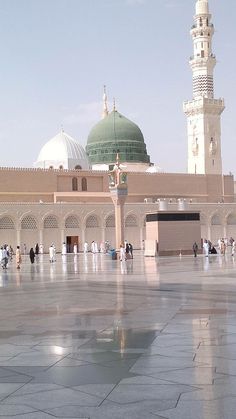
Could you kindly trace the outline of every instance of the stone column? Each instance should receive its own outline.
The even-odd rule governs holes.
[[[118,250],[120,246],[121,243],[124,243],[124,205],[126,200],[127,194],[127,185],[118,185],[110,189],[111,195],[115,210],[115,221],[116,243],[116,249]]]
[[[117,154],[116,161],[113,171],[110,172],[109,177],[109,188],[111,193],[111,197],[114,205],[115,211],[115,220],[116,242],[116,247],[117,251],[120,247],[120,243],[124,243],[124,206],[127,196],[128,192],[127,179],[127,174],[122,171],[119,159],[119,154]]]
[[[43,231],[41,228],[39,231],[39,244],[43,244]]]
[[[140,249],[143,250],[143,228],[141,224],[140,229]]]
[[[20,247],[21,241],[21,231],[22,230],[18,229],[16,231],[16,245],[18,246],[19,245]]]
[[[61,244],[66,241],[64,240],[66,239],[65,236],[65,231],[63,227],[61,230]]]

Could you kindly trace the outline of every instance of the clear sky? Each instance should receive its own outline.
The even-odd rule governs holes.
[[[192,51],[192,43],[189,33],[193,20],[195,0],[0,0],[0,166],[32,166],[43,144],[55,135],[63,124],[65,131],[85,146],[89,131],[100,118],[102,109],[101,103],[103,84],[106,84],[110,102],[116,97],[118,110],[139,125],[143,132],[151,161],[157,164],[165,171],[185,172],[187,165],[187,145],[186,118],[182,111],[182,102],[192,98],[192,76],[188,61]],[[215,97],[225,97],[226,107],[222,117],[222,148],[224,172],[236,172],[236,128],[236,62],[235,51],[236,29],[236,0],[208,0],[216,30],[213,40],[213,49],[218,61],[215,72]]]

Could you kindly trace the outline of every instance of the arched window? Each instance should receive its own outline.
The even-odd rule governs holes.
[[[61,170],[63,170],[63,165],[60,165],[59,168]]]
[[[58,222],[56,217],[52,215],[48,216],[44,219],[44,227],[45,229],[52,228],[58,228]]]
[[[87,191],[87,179],[86,178],[82,178],[81,185],[82,191]]]
[[[37,224],[35,218],[29,215],[25,217],[24,217],[21,222],[21,229],[31,229],[33,230],[37,229]]]
[[[72,191],[78,191],[78,182],[77,178],[73,177],[75,178],[72,178]]]
[[[106,227],[115,227],[115,219],[114,215],[109,215],[106,219]]]
[[[133,215],[128,215],[125,221],[125,227],[137,227],[137,221],[135,216]]]
[[[11,218],[7,216],[0,218],[0,229],[14,229],[14,224]]]
[[[79,223],[77,217],[73,216],[68,216],[66,220],[65,221],[65,228],[79,228]]]
[[[221,225],[221,221],[219,215],[215,214],[212,218],[211,221],[211,225]]]
[[[79,165],[76,165],[75,168],[75,170],[81,170],[83,168]]]
[[[86,228],[94,228],[99,227],[98,218],[94,215],[92,215],[88,217],[86,221]]]

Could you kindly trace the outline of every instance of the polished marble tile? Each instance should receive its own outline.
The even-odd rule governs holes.
[[[21,273],[17,272],[14,263],[10,266],[0,285],[0,417],[36,418],[124,419],[233,419],[235,415],[236,387],[236,318],[235,267],[230,257],[222,266],[218,257],[206,266],[203,256],[194,261],[192,257],[147,259],[139,252],[133,262],[132,271],[121,272],[120,263],[113,261],[107,255],[79,255],[75,272],[72,255],[68,255],[64,264],[58,254],[55,266],[50,266],[47,255],[39,260],[32,269],[27,260],[22,265]]]

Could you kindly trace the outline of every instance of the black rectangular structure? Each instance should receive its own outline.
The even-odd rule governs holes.
[[[175,221],[200,221],[200,213],[185,213],[187,212],[180,213],[182,212],[174,213],[162,213],[158,213],[147,214],[146,217],[146,222],[164,221],[168,222]]]

